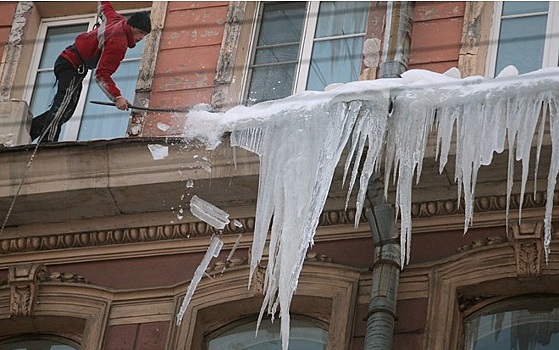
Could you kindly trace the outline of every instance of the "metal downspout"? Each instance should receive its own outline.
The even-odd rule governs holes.
[[[393,337],[396,314],[396,305],[399,279],[401,267],[400,263],[400,245],[399,234],[396,229],[394,209],[384,198],[383,183],[381,174],[377,172],[371,178],[368,184],[366,199],[364,205],[365,214],[370,226],[374,247],[374,255],[372,271],[371,299],[369,305],[364,350],[392,350]],[[387,5],[387,10],[383,54],[379,78],[389,78],[398,77],[407,70],[410,45],[413,9],[413,2],[395,2],[389,1]]]

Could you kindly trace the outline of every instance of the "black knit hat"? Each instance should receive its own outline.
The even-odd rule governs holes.
[[[144,11],[143,12],[139,12],[135,13],[128,19],[127,23],[131,26],[139,29],[147,33],[151,32],[151,24],[150,15],[148,12]]]

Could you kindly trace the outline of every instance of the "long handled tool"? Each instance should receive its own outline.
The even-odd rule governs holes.
[[[160,108],[156,108],[144,107],[129,105],[129,109],[138,110],[142,110],[156,112],[161,112],[182,113],[186,113],[189,111],[187,110],[174,109]],[[95,101],[89,101],[93,104],[103,105],[108,106],[115,106],[115,103],[111,102]]]

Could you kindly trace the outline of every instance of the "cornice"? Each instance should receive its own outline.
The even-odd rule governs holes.
[[[151,226],[129,227],[107,230],[13,237],[0,239],[0,254],[13,254],[31,252],[39,252],[77,248],[88,248],[179,240],[211,236],[217,234],[227,235],[252,234],[254,227],[255,217],[237,218],[220,231],[203,222],[193,222]],[[463,205],[457,205],[456,200],[448,200],[444,200],[416,203],[412,204],[412,217],[421,223],[418,228],[414,227],[414,232],[439,231],[450,227],[463,225],[463,217],[457,214],[463,214]],[[499,212],[500,222],[505,222],[502,212],[506,210],[506,196],[488,196],[477,198],[474,203],[475,211],[476,227],[484,227],[483,223],[485,215],[491,224],[495,223],[493,216],[488,214]],[[315,241],[321,241],[320,230],[330,228],[329,236],[336,225],[354,225],[355,209],[338,209],[323,212],[320,217],[319,224]],[[545,206],[545,194],[540,192],[534,196],[530,195],[526,196],[523,205],[523,210],[536,209],[543,214],[543,210]],[[518,210],[519,195],[513,195],[510,202],[510,211]],[[559,191],[555,191],[554,201],[559,203]],[[345,232],[344,237],[348,238],[352,237],[350,232]],[[362,215],[362,223],[367,220]],[[429,221],[420,221],[427,218]]]

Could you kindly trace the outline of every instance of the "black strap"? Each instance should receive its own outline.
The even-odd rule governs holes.
[[[79,52],[74,44],[69,46],[68,45],[68,49],[75,53],[77,56],[81,65],[89,69],[95,69],[97,65],[100,58],[100,54],[92,57],[86,60],[83,59]]]

